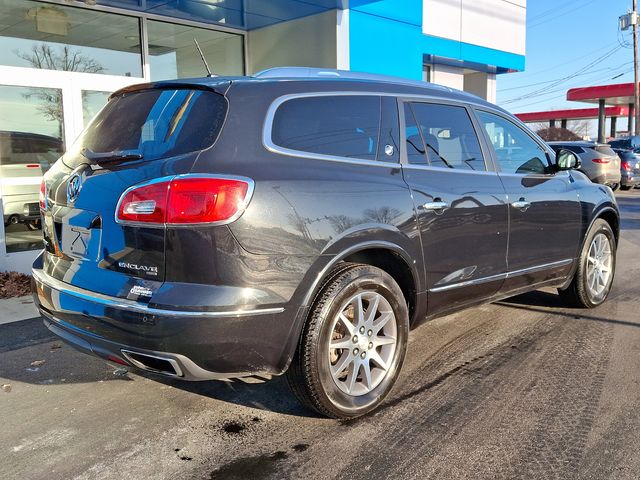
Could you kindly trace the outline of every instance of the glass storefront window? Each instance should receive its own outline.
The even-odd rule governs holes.
[[[109,98],[110,92],[97,91],[83,90],[82,93],[83,121],[83,125],[86,126],[91,120],[106,104]]]
[[[176,78],[202,77],[206,75],[206,71],[200,56],[194,44],[194,39],[197,40],[213,73],[221,75],[240,75],[244,74],[243,47],[243,39],[241,35],[192,27],[188,26],[148,20],[149,54],[150,74],[153,81]]]
[[[39,207],[39,192],[42,175],[62,154],[64,148],[63,141],[62,94],[60,89],[5,86],[0,85],[0,180],[2,209],[5,228],[6,253],[38,249],[42,248],[42,237]]]
[[[139,21],[137,18],[90,10],[50,4],[27,0],[0,0],[0,43],[3,47],[0,51],[0,65],[124,76],[142,77],[141,47]]]

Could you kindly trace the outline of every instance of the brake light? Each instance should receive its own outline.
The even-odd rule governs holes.
[[[122,195],[117,208],[117,221],[126,223],[173,224],[194,224],[227,222],[233,220],[244,210],[249,199],[252,181],[248,179],[188,176],[179,176],[173,178],[131,188]]]
[[[610,159],[604,158],[595,158],[597,159],[593,159],[591,160],[595,163],[602,164],[608,164],[610,161]]]
[[[621,166],[625,171],[629,172],[631,171],[631,167],[628,161],[624,160],[621,162]]]
[[[40,164],[26,164],[26,168],[40,168]]]
[[[40,187],[39,196],[39,205],[41,210],[45,210],[46,208],[46,187],[44,179],[42,179]]]

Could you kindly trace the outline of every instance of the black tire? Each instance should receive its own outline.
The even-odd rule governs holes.
[[[621,185],[621,190],[626,191],[630,190],[634,187],[626,185]]]
[[[343,419],[356,418],[377,408],[391,390],[399,373],[405,357],[409,328],[409,318],[407,304],[401,289],[392,277],[383,270],[368,265],[354,264],[341,264],[330,273],[312,305],[292,363],[286,375],[290,387],[301,403],[327,417]],[[369,392],[350,395],[339,387],[340,380],[334,380],[331,370],[333,353],[340,358],[335,360],[336,365],[342,359],[342,355],[354,353],[351,348],[330,350],[329,342],[335,337],[337,325],[336,320],[350,300],[360,294],[384,297],[378,301],[391,307],[396,323],[395,349],[390,357],[387,371],[377,371],[378,384],[374,388],[375,382],[369,384],[372,388]],[[359,355],[368,355],[379,348],[381,356],[385,347],[371,347],[371,342]],[[364,379],[355,385],[362,390],[368,390]],[[348,332],[338,340],[353,339]],[[356,378],[363,371],[358,366]],[[359,365],[356,354],[353,365]],[[376,332],[367,341],[378,337]],[[374,370],[376,363],[368,363]],[[376,362],[367,357],[366,362]],[[365,310],[363,317],[370,312]]]
[[[616,183],[617,184],[612,184],[610,188],[611,188],[613,192],[614,191],[618,190],[618,189],[620,185]]]
[[[606,300],[611,288],[615,274],[616,256],[617,247],[615,237],[609,224],[604,219],[597,219],[592,226],[586,236],[579,259],[579,263],[573,279],[569,287],[564,290],[559,290],[560,295],[567,306],[583,308],[594,308],[601,304]],[[588,282],[587,266],[589,253],[594,238],[600,234],[604,234],[608,239],[612,257],[610,275],[602,294],[596,296],[589,287]]]

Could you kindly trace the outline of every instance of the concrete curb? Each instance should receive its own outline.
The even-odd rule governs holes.
[[[40,316],[34,304],[31,296],[21,296],[23,297],[18,297],[0,300],[0,325],[15,322]]]

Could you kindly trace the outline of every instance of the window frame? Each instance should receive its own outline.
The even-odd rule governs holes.
[[[463,102],[442,98],[414,95],[397,95],[400,125],[401,162],[404,168],[446,171],[453,173],[488,174],[495,174],[498,170],[496,167],[494,153],[490,147],[478,121],[473,108],[470,104]],[[455,168],[449,169],[437,166],[432,166],[426,152],[425,155],[428,163],[425,165],[417,164],[413,164],[408,161],[406,142],[405,106],[407,104],[413,116],[413,112],[410,106],[411,103],[421,103],[461,107],[465,109],[477,138],[482,153],[485,166],[485,170],[458,169]],[[422,131],[420,135],[422,139]]]
[[[555,153],[552,148],[540,139],[535,137],[525,124],[515,117],[513,118],[502,112],[490,108],[474,106],[472,110],[478,124],[481,128],[481,134],[491,154],[496,171],[501,175],[506,176],[530,177],[547,178],[555,176],[562,171],[555,170]],[[518,128],[537,145],[545,154],[549,168],[549,173],[537,173],[533,172],[519,173],[504,172],[501,167],[497,154],[488,133],[478,115],[479,112],[490,114],[501,118]],[[568,175],[568,170],[563,172]]]
[[[263,127],[262,144],[270,152],[298,158],[304,158],[316,160],[323,160],[362,165],[392,167],[399,169],[402,152],[402,148],[398,161],[388,162],[390,161],[363,159],[309,152],[280,146],[274,143],[273,139],[273,135],[274,118],[279,107],[288,101],[303,98],[346,96],[394,97],[398,97],[396,94],[372,91],[343,91],[326,91],[297,93],[280,96],[274,100],[268,108]],[[382,116],[379,121],[382,123]]]

